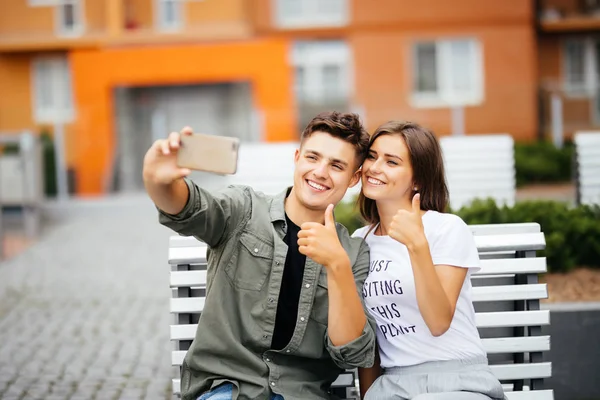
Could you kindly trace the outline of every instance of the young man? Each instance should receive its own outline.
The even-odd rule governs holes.
[[[206,302],[198,325],[197,334],[183,362],[181,386],[183,400],[210,399],[329,399],[328,388],[344,368],[372,366],[376,347],[373,325],[366,317],[360,293],[369,268],[369,251],[364,241],[350,237],[345,227],[334,222],[332,210],[349,188],[359,182],[359,168],[365,158],[369,137],[355,114],[322,113],[311,121],[302,134],[300,149],[295,152],[294,185],[275,196],[266,196],[245,186],[231,186],[217,193],[209,193],[184,177],[191,171],[175,166],[181,135],[193,134],[189,128],[154,143],[145,156],[143,176],[147,192],[158,208],[160,222],[178,233],[197,237],[209,246]]]

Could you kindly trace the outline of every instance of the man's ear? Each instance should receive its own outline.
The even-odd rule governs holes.
[[[299,159],[300,153],[300,149],[296,149],[294,155],[294,163],[297,163]]]
[[[353,175],[351,179],[349,184],[349,188],[354,187],[360,180],[362,172],[362,170],[360,167]]]

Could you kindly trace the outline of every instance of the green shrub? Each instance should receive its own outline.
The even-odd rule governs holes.
[[[356,229],[366,225],[360,216],[360,213],[355,201],[350,202],[342,202],[337,205],[334,211],[335,219],[336,221],[345,225],[351,235]]]
[[[571,207],[566,203],[551,201],[525,201],[516,203],[513,207],[502,206],[498,207],[492,199],[488,200],[476,200],[471,205],[452,212],[460,216],[468,225],[534,222],[539,223],[546,239],[546,249],[538,254],[547,257],[548,269],[552,272],[564,272],[580,266],[600,268],[600,206],[585,206]],[[337,206],[335,212],[336,220],[346,226],[351,234],[358,228],[365,225],[361,220],[359,213],[354,204],[341,203]]]
[[[558,149],[554,144],[546,141],[531,143],[515,143],[515,160],[516,180],[517,186],[534,183],[565,182],[572,180],[572,166],[574,150],[574,145],[570,142],[566,142],[562,149]]]

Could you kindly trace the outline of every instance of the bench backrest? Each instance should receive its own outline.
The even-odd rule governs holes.
[[[474,303],[476,310],[476,322],[494,374],[502,381],[511,400],[551,400],[553,395],[551,390],[541,390],[543,379],[551,376],[551,362],[544,362],[543,355],[550,347],[550,337],[542,335],[541,327],[550,324],[549,310],[540,310],[539,300],[548,297],[546,284],[537,282],[538,274],[546,272],[546,258],[536,256],[536,251],[545,249],[545,239],[539,225],[534,223],[523,224],[479,225],[471,226],[482,262],[482,270],[472,277]],[[169,263],[171,267],[170,284],[172,291],[170,310],[173,315],[173,323],[170,328],[170,336],[173,344],[172,363],[176,370],[173,385],[173,393],[179,393],[179,370],[186,352],[195,336],[199,316],[203,310],[206,281],[206,246],[191,237],[172,236],[169,242]],[[355,390],[355,371],[347,371],[332,385],[332,389],[341,389],[352,394]],[[532,389],[526,392],[523,388]]]
[[[509,134],[487,134],[485,135],[451,136],[441,137],[440,142],[443,152],[445,169],[450,195],[450,204],[453,209],[459,209],[476,199],[493,198],[497,204],[513,205],[515,200],[516,186],[514,159],[514,140]]]
[[[574,135],[574,139],[576,154],[576,177],[577,195],[578,203],[583,204],[600,204],[600,132],[578,132]]]

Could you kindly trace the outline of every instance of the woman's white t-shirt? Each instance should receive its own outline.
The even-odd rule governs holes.
[[[486,356],[475,323],[475,316],[472,300],[470,275],[481,267],[476,246],[471,231],[461,218],[455,215],[429,211],[424,214],[422,219],[426,236],[434,265],[446,265],[469,268],[458,299],[454,316],[448,331],[437,337],[433,336],[422,317],[417,304],[413,271],[406,246],[388,236],[378,236],[371,231],[365,239],[370,248],[370,269],[362,291],[366,307],[377,323],[377,336],[380,350],[381,366],[385,368],[415,365],[430,361],[461,360],[477,357]],[[352,236],[364,238],[369,230],[368,226],[356,230]]]

